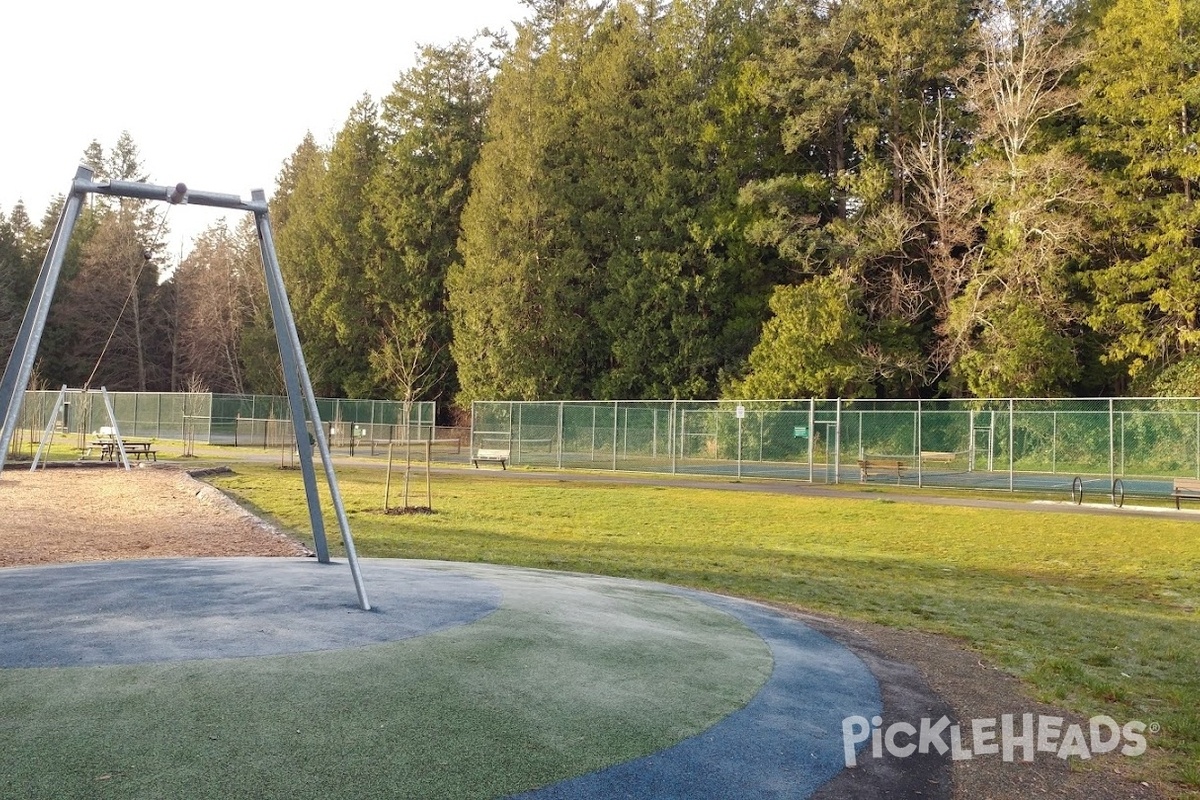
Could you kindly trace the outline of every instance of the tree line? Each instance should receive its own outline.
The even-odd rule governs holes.
[[[283,165],[270,207],[277,247],[314,382],[320,394],[468,403],[474,399],[1003,396],[1200,394],[1200,216],[1194,196],[1200,176],[1200,2],[1178,0],[529,0],[511,39],[490,34],[422,48],[385,98],[363,97],[328,144],[306,135]],[[56,303],[38,369],[49,382],[80,384],[97,363],[110,388],[177,388],[190,379],[223,391],[277,391],[280,383],[253,226],[208,230],[167,281],[160,282],[152,210],[125,201],[93,203],[72,246],[65,294]],[[32,281],[32,257],[52,229],[53,213],[37,228],[20,206],[0,222],[0,337],[11,338],[14,301]],[[137,175],[136,149],[124,136],[111,153],[92,152],[113,178]]]

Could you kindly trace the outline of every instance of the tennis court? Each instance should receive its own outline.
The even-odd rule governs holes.
[[[477,402],[473,408],[472,449],[503,448],[516,465],[798,481],[1035,493],[1074,499],[1108,497],[1118,504],[1126,497],[1170,499],[1176,478],[1200,479],[1200,401],[1193,399],[1105,398],[1097,399],[1020,399],[952,401],[818,400],[743,401]]]

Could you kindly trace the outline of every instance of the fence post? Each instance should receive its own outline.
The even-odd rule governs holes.
[[[1015,402],[1013,398],[1009,398],[1009,409],[1010,413],[1009,428],[1009,443],[1008,447],[1009,453],[1009,488],[1010,492],[1014,491],[1014,443],[1015,439],[1014,435],[1015,425]]]
[[[920,398],[917,399],[916,424],[916,453],[918,488],[923,487],[923,478],[921,452],[923,448],[922,433],[922,402]]]
[[[735,414],[737,421],[737,477],[740,481],[741,476],[742,458],[742,447],[743,425],[744,406],[739,404],[738,408]]]
[[[671,407],[671,417],[668,428],[670,436],[670,445],[671,471],[672,475],[676,475],[676,443],[675,430],[678,423],[678,418],[677,399],[673,399]],[[1198,432],[1200,432],[1200,413],[1197,418]],[[1198,458],[1198,470],[1200,470],[1200,458]],[[1197,447],[1200,448],[1200,443]]]
[[[1115,438],[1114,403],[1112,398],[1108,398],[1108,405],[1109,427],[1110,453],[1110,487],[1115,477]]]
[[[1123,410],[1120,414],[1120,441],[1121,445],[1120,452],[1120,475],[1125,476],[1126,460],[1126,449],[1125,420],[1126,412]]]
[[[1057,411],[1052,411],[1052,453],[1051,474],[1057,474]]]
[[[808,470],[809,472],[808,481],[810,484],[814,482],[814,450],[815,428],[815,398],[810,398],[809,403],[807,449]]]
[[[612,468],[614,472],[617,471],[617,448],[618,426],[618,416],[619,410],[618,405],[618,401],[613,400],[613,425],[612,448]]]
[[[842,401],[840,397],[836,399],[834,461],[834,484],[840,484],[840,460]],[[861,434],[861,424],[860,426],[860,436]]]
[[[562,468],[563,437],[564,429],[564,402],[560,400],[558,412],[558,429],[557,433],[558,443],[557,467],[560,471]]]

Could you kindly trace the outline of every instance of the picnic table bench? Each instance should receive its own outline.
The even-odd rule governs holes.
[[[864,456],[857,461],[860,471],[860,482],[865,482],[871,473],[878,473],[895,474],[898,485],[905,470],[909,468],[908,460],[902,458],[879,456]]]
[[[146,440],[123,440],[124,448],[127,456],[139,461],[143,459],[157,461],[157,450],[153,448],[153,442]],[[83,458],[87,458],[93,449],[99,449],[101,461],[114,461],[120,449],[116,439],[105,438],[90,441],[88,449],[83,453]]]
[[[1200,479],[1188,478],[1175,478],[1173,482],[1173,493],[1176,509],[1180,510],[1180,500],[1184,498],[1200,500]]]
[[[479,448],[472,459],[472,462],[475,468],[479,468],[479,462],[497,462],[501,464],[502,469],[506,470],[506,464],[510,457],[510,450],[497,448]]]

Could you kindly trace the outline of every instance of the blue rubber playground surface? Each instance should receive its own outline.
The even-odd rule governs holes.
[[[483,565],[368,559],[361,564],[373,611],[360,611],[344,565],[320,565],[309,559],[215,558],[142,560],[0,570],[5,623],[0,630],[0,795],[16,797],[320,797],[409,796],[559,798],[809,798],[844,771],[843,718],[883,714],[880,684],[855,652],[794,618],[752,602],[637,581]],[[477,743],[455,750],[484,719],[493,729]],[[458,784],[468,765],[485,777]],[[384,738],[413,715],[424,721]],[[459,755],[438,759],[439,749]]]

